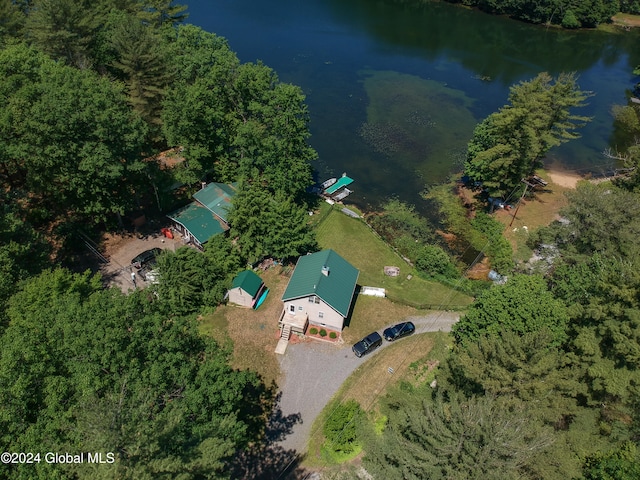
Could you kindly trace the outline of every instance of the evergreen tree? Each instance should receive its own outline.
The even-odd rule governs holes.
[[[144,25],[134,17],[122,15],[116,27],[111,35],[111,44],[115,52],[115,58],[110,66],[117,70],[125,81],[131,104],[137,113],[158,131],[161,122],[160,117],[162,100],[167,86],[171,82],[171,77],[168,71],[168,60],[164,52],[164,47],[161,37],[150,28]]]
[[[530,422],[523,404],[516,402],[509,407],[493,397],[474,397],[466,400],[454,395],[448,402],[439,397],[432,401],[424,391],[406,392],[395,391],[385,401],[384,411],[389,419],[381,436],[370,435],[366,444],[365,467],[376,478],[414,480],[431,479],[505,479],[521,478],[528,463],[535,461],[535,455],[551,443],[552,439],[548,430],[539,428]]]
[[[572,74],[562,74],[555,81],[546,73],[542,73],[532,80],[511,87],[509,98],[510,103],[488,117],[476,127],[468,148],[465,170],[466,174],[477,181],[482,181],[491,196],[501,198],[512,197],[517,189],[522,186],[521,179],[526,178],[541,166],[541,160],[550,148],[580,136],[576,131],[588,118],[570,114],[570,108],[582,106],[590,94],[578,89],[576,76]]]

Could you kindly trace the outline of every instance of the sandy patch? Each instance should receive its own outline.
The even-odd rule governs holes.
[[[580,176],[575,174],[570,173],[566,173],[559,171],[547,171],[547,174],[552,183],[563,187],[570,188],[576,188],[578,182],[584,179]]]

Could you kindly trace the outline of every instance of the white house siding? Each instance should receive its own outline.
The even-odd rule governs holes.
[[[290,314],[306,313],[308,317],[309,323],[319,327],[323,327],[339,331],[343,329],[344,317],[319,298],[319,304],[314,301],[309,301],[310,296],[301,298],[284,302],[285,308],[285,314]],[[293,305],[294,311],[290,310]]]
[[[250,307],[252,303],[253,299],[250,295],[239,287],[237,287],[229,290],[229,302],[246,307]]]

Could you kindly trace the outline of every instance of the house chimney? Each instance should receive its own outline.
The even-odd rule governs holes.
[[[202,181],[201,184],[201,189],[202,189],[206,188],[207,184],[205,181]]]
[[[322,274],[326,276],[329,276],[330,270],[328,266],[323,266],[322,269]]]

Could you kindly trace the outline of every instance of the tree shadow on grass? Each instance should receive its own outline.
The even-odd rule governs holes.
[[[267,423],[263,439],[246,449],[237,453],[230,465],[231,478],[239,480],[296,480],[305,478],[308,472],[299,465],[305,457],[294,449],[287,450],[278,444],[291,433],[295,425],[302,422],[300,413],[285,415],[279,407],[281,392],[274,397],[272,413]]]

